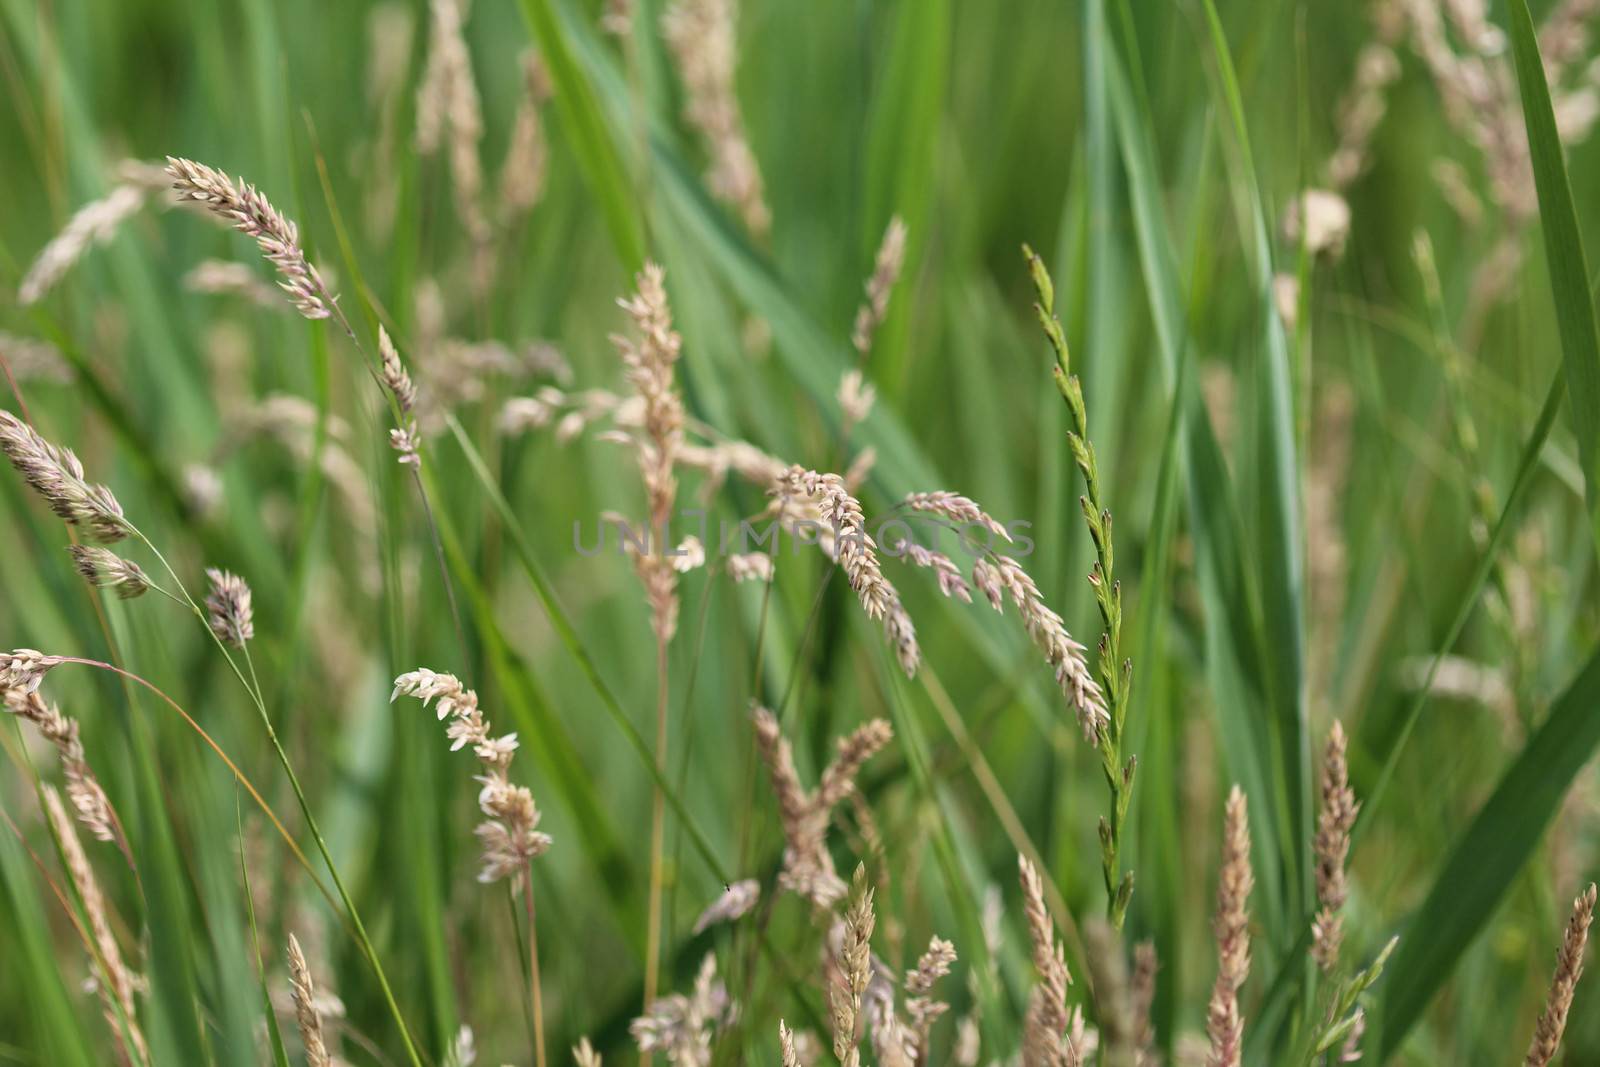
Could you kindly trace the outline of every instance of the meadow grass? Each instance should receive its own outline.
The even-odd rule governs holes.
[[[1600,991],[1581,980],[1600,860],[1600,610],[1600,336],[1593,303],[1599,83],[1588,0],[1380,0],[1357,8],[1275,1],[774,4],[768,0],[578,0],[50,4],[0,0],[0,194],[0,451],[0,695],[0,1064],[182,1064],[757,1063],[1078,1066],[1600,1061]]]

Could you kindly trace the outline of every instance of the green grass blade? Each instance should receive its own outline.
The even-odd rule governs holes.
[[[560,122],[582,169],[599,202],[619,257],[630,274],[641,267],[645,256],[643,233],[635,196],[617,142],[608,129],[589,80],[574,58],[567,34],[555,9],[555,0],[522,0],[522,10],[551,76]]]
[[[1359,836],[1382,803],[1404,748],[1430,695],[1434,678],[1442,661],[1454,646],[1475,609],[1492,570],[1497,555],[1508,535],[1517,506],[1540,463],[1540,456],[1558,415],[1563,392],[1563,384],[1559,374],[1552,382],[1541,413],[1524,447],[1516,476],[1506,498],[1501,514],[1472,576],[1468,581],[1451,623],[1431,663],[1427,676],[1407,706],[1394,741],[1372,786],[1364,792],[1364,803],[1352,834]]]
[[[239,857],[243,895],[246,906],[252,948],[259,985],[263,1018],[275,1067],[289,1067],[289,1062],[271,1000],[262,953],[248,865],[243,847],[244,833],[241,808],[236,799],[236,816],[237,838],[240,844]]]
[[[1245,563],[1244,534],[1227,465],[1197,390],[1177,393],[1180,356],[1189,341],[1176,257],[1163,212],[1148,113],[1132,92],[1137,80],[1125,73],[1114,49],[1106,48],[1108,92],[1118,143],[1127,176],[1139,258],[1169,398],[1176,396],[1184,409],[1185,436],[1181,456],[1188,517],[1207,624],[1204,636],[1205,665],[1230,775],[1264,806],[1272,795],[1274,761],[1261,731],[1265,693],[1255,686],[1262,653],[1262,617]],[[1264,816],[1251,822],[1257,851],[1261,915],[1275,938],[1284,928],[1286,893],[1281,879],[1286,866],[1283,836],[1270,830],[1276,820]],[[1129,71],[1137,73],[1137,55],[1129,56]]]
[[[1378,1061],[1393,1054],[1473,941],[1490,922],[1504,896],[1537,847],[1572,782],[1600,744],[1600,653],[1595,654],[1556,702],[1543,726],[1535,733],[1457,843],[1416,916],[1402,934],[1400,946],[1385,975]]]
[[[665,799],[688,833],[692,845],[716,880],[727,883],[731,880],[709,839],[687,807],[670,780],[657,767],[649,745],[600,674],[593,658],[586,649],[516,520],[511,508],[467,434],[452,415],[448,425],[490,503],[503,521],[516,555],[538,596],[559,639],[576,661],[607,712],[660,788]]]
[[[926,244],[935,189],[938,139],[948,79],[952,16],[950,0],[922,0],[898,6],[884,77],[874,96],[866,148],[866,186],[864,198],[862,262],[869,263],[889,218],[898,213],[908,226],[907,262],[916,265]],[[891,303],[889,316],[876,333],[873,355],[876,377],[898,393],[904,385],[908,366],[908,328],[910,303],[909,294]]]
[[[1284,854],[1294,859],[1289,871],[1289,899],[1307,905],[1312,900],[1311,857],[1310,751],[1304,666],[1305,645],[1304,576],[1298,490],[1299,479],[1291,371],[1287,345],[1273,293],[1273,273],[1269,231],[1256,178],[1238,82],[1214,0],[1205,0],[1204,6],[1224,107],[1233,131],[1238,186],[1244,203],[1253,286],[1263,330],[1264,351],[1258,365],[1258,387],[1265,409],[1259,420],[1258,460],[1260,524],[1256,543],[1265,633],[1271,635],[1263,660],[1269,678],[1269,728],[1275,740],[1273,765],[1284,805],[1275,804]]]
[[[1526,0],[1508,0],[1511,42],[1520,89],[1561,344],[1568,395],[1584,473],[1592,536],[1600,550],[1600,339],[1574,201],[1535,30]]]

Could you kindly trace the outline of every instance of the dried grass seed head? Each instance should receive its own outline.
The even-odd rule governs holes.
[[[1343,920],[1341,912],[1347,896],[1346,865],[1350,844],[1350,836],[1359,808],[1353,790],[1349,787],[1345,736],[1341,724],[1335,721],[1328,738],[1323,758],[1320,783],[1321,801],[1313,847],[1316,859],[1316,891],[1320,908],[1313,922],[1313,954],[1324,973],[1331,973],[1337,964],[1343,937]]]
[[[1577,984],[1582,975],[1585,950],[1596,904],[1596,885],[1591,885],[1575,900],[1557,956],[1557,964],[1545,1005],[1537,1024],[1525,1061],[1527,1067],[1544,1067],[1552,1062],[1561,1043]]]
[[[62,851],[66,868],[87,917],[95,962],[105,981],[97,984],[102,998],[106,1020],[120,1043],[125,1039],[135,1055],[135,1062],[150,1063],[149,1052],[138,1018],[134,998],[137,979],[125,962],[109,921],[107,905],[99,883],[55,789],[47,785],[43,791],[46,812]]]
[[[477,694],[453,675],[421,668],[396,677],[391,701],[404,694],[421,700],[425,707],[432,701],[440,720],[449,720],[446,730],[453,752],[469,746],[486,771],[480,778],[479,809],[487,818],[474,829],[482,848],[482,867],[477,879],[484,883],[522,876],[528,863],[549,849],[553,839],[538,829],[541,816],[530,790],[509,781],[509,767],[518,745],[516,733],[494,736],[479,706]]]
[[[270,202],[251,185],[243,182],[236,183],[226,173],[193,161],[168,156],[166,169],[181,202],[193,202],[255,240],[265,256],[277,269],[281,277],[280,287],[303,316],[314,320],[330,317],[333,299],[316,268],[307,261],[294,223],[282,216]]]
[[[315,989],[310,970],[294,933],[288,935],[287,954],[291,994],[295,1009],[296,1019],[309,1067],[331,1067],[332,1060],[326,1046],[321,1017],[317,1009]]]
[[[134,562],[124,559],[107,549],[95,546],[73,545],[69,547],[75,568],[93,586],[113,589],[120,599],[130,599],[140,596],[150,588],[150,582],[144,571]]]
[[[897,215],[890,220],[876,254],[873,272],[866,284],[866,301],[858,310],[852,332],[852,343],[862,357],[870,352],[875,333],[886,317],[890,296],[903,268],[907,234],[907,229],[902,219]]]
[[[1213,929],[1218,955],[1218,971],[1208,1007],[1207,1030],[1210,1046],[1208,1067],[1239,1067],[1242,1055],[1243,1021],[1240,1011],[1238,993],[1248,974],[1249,963],[1248,897],[1253,887],[1247,805],[1243,792],[1235,784],[1225,806],[1223,845]]]
[[[760,884],[756,879],[746,879],[728,885],[720,896],[699,915],[691,932],[698,935],[714,924],[735,921],[750,911],[759,900]]]
[[[96,540],[112,544],[130,535],[132,528],[124,516],[121,506],[107,487],[86,482],[83,466],[71,450],[53,445],[36,432],[31,426],[8,411],[0,410],[0,449],[23,478],[47,503],[55,514],[68,523],[79,527]]]
[[[92,247],[109,243],[125,221],[141,209],[148,194],[148,189],[137,184],[119,184],[104,197],[87,203],[74,214],[60,233],[49,242],[34,261],[18,288],[18,303],[25,307],[36,303],[44,297]]]
[[[45,674],[63,661],[62,657],[46,655],[34,649],[17,649],[7,653],[0,653],[0,694],[6,694],[10,691],[19,691],[24,695],[36,692]]]
[[[252,597],[249,585],[238,575],[216,568],[208,568],[206,572],[209,583],[209,590],[206,601],[209,627],[219,640],[234,647],[242,647],[254,637]]]

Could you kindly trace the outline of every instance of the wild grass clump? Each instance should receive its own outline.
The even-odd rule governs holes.
[[[535,1063],[820,1067],[1126,1067],[1335,1063],[1594,1062],[1600,1040],[1585,970],[1599,856],[1600,338],[1584,247],[1600,96],[1591,0],[1528,6],[1411,0],[1283,12],[1198,0],[1187,20],[1131,5],[764,5],[723,0],[241,6],[237,14],[131,0],[83,18],[53,7],[5,13],[0,332],[0,449],[18,476],[0,487],[0,697],[6,821],[0,832],[0,1059],[58,1065]]]

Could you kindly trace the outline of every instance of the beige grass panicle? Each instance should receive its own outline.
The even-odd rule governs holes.
[[[104,197],[87,203],[74,214],[60,233],[47,244],[30,267],[19,286],[17,296],[19,305],[29,306],[42,299],[92,247],[109,243],[125,222],[144,206],[149,191],[135,184],[118,184]]]
[[[322,1021],[317,1006],[315,987],[309,967],[296,937],[290,932],[287,944],[287,956],[291,994],[294,1005],[297,1025],[300,1033],[308,1067],[331,1067],[333,1061],[327,1047]]]
[[[903,268],[908,230],[904,222],[897,214],[890,220],[876,254],[874,269],[865,286],[866,300],[858,310],[852,330],[852,344],[863,358],[870,352],[876,332],[886,318],[890,297]]]
[[[1538,1021],[1525,1061],[1527,1067],[1544,1067],[1553,1061],[1562,1039],[1577,984],[1582,975],[1585,949],[1597,899],[1596,886],[1592,883],[1575,900],[1558,954],[1556,967],[1544,1009]]]
[[[1154,943],[1145,939],[1135,945],[1129,995],[1135,1061],[1138,1067],[1152,1067],[1157,1062],[1156,1039],[1152,1016],[1158,968],[1158,959]]]
[[[698,935],[711,926],[719,923],[735,921],[750,911],[759,900],[760,884],[756,879],[746,879],[728,885],[723,893],[699,915],[692,929],[693,935]]]
[[[871,939],[876,921],[873,904],[874,891],[868,882],[864,865],[858,865],[852,880],[849,905],[843,919],[843,940],[839,950],[835,979],[828,992],[834,1052],[842,1067],[860,1067],[860,1054],[857,1042],[857,1027],[862,1008],[862,1000],[872,976]]]
[[[1058,686],[1074,711],[1086,740],[1094,746],[1110,720],[1101,688],[1096,681],[1084,655],[1086,648],[1072,638],[1060,616],[1046,605],[1036,583],[1013,557],[997,554],[976,559],[972,573],[973,584],[982,592],[996,611],[1002,610],[1002,594],[1009,594],[1031,639],[1053,669]]]
[[[771,581],[774,573],[773,557],[766,553],[732,553],[724,557],[723,561],[729,575],[735,582],[740,583],[753,580],[764,582]]]
[[[872,720],[838,742],[838,756],[823,772],[815,792],[808,792],[800,783],[789,741],[784,737],[776,717],[767,708],[757,707],[752,714],[758,749],[772,779],[786,842],[780,886],[809,900],[820,909],[829,909],[845,895],[846,887],[837,874],[825,841],[833,807],[853,792],[855,778],[865,761],[887,744],[894,734],[886,720]]]
[[[593,1047],[588,1036],[582,1036],[578,1044],[572,1050],[575,1067],[602,1067],[602,1058]]]
[[[630,1033],[641,1052],[662,1051],[672,1067],[710,1067],[716,1034],[734,1018],[735,1005],[717,974],[715,953],[707,953],[690,994],[670,994],[653,1001],[644,1014],[630,1023]]]
[[[209,258],[198,264],[185,275],[183,284],[186,289],[202,294],[238,297],[270,310],[284,310],[284,304],[280,293],[260,279],[254,270],[245,264]]]
[[[390,445],[399,455],[399,462],[414,469],[420,467],[419,438],[415,415],[417,400],[416,389],[387,330],[380,325],[378,332],[378,348],[380,359],[380,376],[385,387],[394,399],[399,412],[400,425],[390,430]]]
[[[844,422],[844,430],[847,432],[866,420],[876,402],[877,393],[874,386],[866,382],[863,371],[857,366],[846,370],[841,376],[836,397]]]
[[[404,694],[421,700],[425,707],[433,701],[440,720],[450,719],[446,732],[453,752],[469,746],[485,768],[479,799],[480,810],[487,818],[475,830],[483,849],[483,866],[477,879],[484,883],[522,876],[528,863],[549,849],[552,838],[536,829],[541,817],[530,791],[509,781],[509,767],[518,744],[516,733],[492,736],[489,723],[480,710],[476,693],[465,687],[457,677],[421,668],[396,677],[391,701]]]
[[[54,384],[70,384],[76,380],[76,372],[57,346],[47,341],[0,331],[0,356],[12,377],[20,381],[34,380]]]
[[[782,1067],[800,1067],[801,1063],[796,1045],[795,1035],[787,1026],[786,1021],[780,1019],[779,1026],[780,1047]]]
[[[478,147],[484,131],[479,94],[474,81],[470,54],[461,30],[465,15],[461,0],[430,0],[430,27],[427,62],[417,91],[415,144],[420,155],[432,156],[448,134],[448,156],[458,215],[472,240],[480,243],[489,237],[489,224],[481,202],[483,179]]]
[[[706,181],[712,195],[735,208],[751,233],[758,238],[766,236],[771,224],[771,214],[765,200],[760,169],[748,140],[735,93],[737,54],[736,0],[675,0],[662,16],[662,33],[673,56],[686,93],[685,116],[704,141],[710,160]]]
[[[1208,1067],[1240,1067],[1243,1043],[1243,1020],[1240,1012],[1238,993],[1248,975],[1250,963],[1248,918],[1248,898],[1253,887],[1247,805],[1244,793],[1235,784],[1226,801],[1222,856],[1213,929],[1218,955],[1218,971],[1208,1007],[1207,1026],[1210,1048]]]
[[[906,973],[903,984],[907,996],[906,1010],[910,1025],[914,1062],[926,1062],[929,1036],[933,1024],[949,1009],[949,1004],[934,995],[934,988],[940,979],[948,975],[957,958],[953,943],[934,936],[913,969]]]
[[[1073,1015],[1067,1009],[1066,998],[1071,979],[1065,960],[1063,947],[1055,942],[1054,924],[1045,903],[1042,881],[1036,867],[1023,856],[1018,856],[1019,876],[1034,965],[1039,981],[1032,991],[1025,1019],[1023,1043],[1023,1063],[1029,1067],[1080,1067],[1083,1051],[1074,1031]]]
[[[241,648],[254,637],[252,595],[248,583],[236,574],[216,568],[208,568],[206,572],[209,584],[206,602],[208,624],[217,638],[225,644]]]
[[[37,690],[47,672],[64,661],[60,656],[49,656],[34,649],[17,649],[0,654],[0,692],[19,691],[24,695],[33,693]]]
[[[316,267],[309,263],[300,242],[295,224],[286,218],[253,186],[242,182],[236,183],[226,173],[193,161],[169,156],[167,170],[180,201],[196,203],[234,228],[255,239],[264,255],[277,269],[281,277],[280,287],[303,316],[315,320],[329,317],[334,300]]]
[[[550,79],[537,53],[528,49],[521,58],[524,87],[513,122],[510,142],[501,169],[498,184],[501,219],[508,222],[523,217],[536,206],[543,194],[548,166],[549,151],[540,109],[551,95]]]
[[[109,1028],[116,1037],[125,1058],[132,1052],[132,1063],[150,1063],[150,1053],[139,1021],[134,994],[140,981],[126,964],[108,918],[108,908],[101,888],[56,790],[47,784],[43,791],[46,811],[61,849],[66,869],[88,921],[93,961],[102,981],[95,983]]]
[[[87,761],[77,721],[62,714],[58,707],[45,701],[37,691],[36,674],[23,674],[15,686],[6,686],[5,657],[0,657],[0,695],[5,711],[31,723],[56,751],[66,785],[67,793],[79,820],[97,840],[123,844],[121,825],[105,792]],[[27,688],[31,680],[34,688]]]
[[[1312,953],[1323,973],[1331,973],[1338,963],[1343,936],[1342,909],[1348,893],[1345,868],[1350,845],[1350,836],[1359,808],[1349,784],[1346,754],[1346,739],[1341,724],[1336,720],[1330,731],[1323,758],[1320,785],[1321,801],[1313,847],[1316,859],[1316,888],[1319,910],[1313,922]]]
[[[839,563],[869,619],[882,622],[894,646],[903,671],[913,677],[921,657],[912,622],[904,610],[897,590],[883,574],[876,544],[867,532],[862,508],[858,500],[849,493],[840,475],[821,473],[795,465],[783,473],[772,490],[781,510],[793,503],[814,507],[822,522],[829,526],[823,547]]]
[[[943,519],[959,528],[966,526],[980,526],[995,537],[1009,543],[1014,541],[1008,530],[970,498],[950,491],[936,491],[910,494],[903,499],[903,506],[915,511]]]
[[[120,599],[136,598],[152,587],[148,577],[136,563],[122,558],[107,549],[95,546],[73,545],[68,547],[75,567],[85,580],[95,587],[112,589]]]
[[[86,482],[83,466],[71,450],[53,445],[36,432],[31,426],[8,411],[0,410],[0,449],[28,484],[42,497],[58,517],[104,543],[113,543],[128,536],[133,531],[114,495],[105,486]]]
[[[652,552],[635,555],[634,562],[652,610],[652,623],[659,640],[669,641],[677,629],[678,604],[676,572],[664,550],[663,536],[672,517],[677,491],[675,471],[683,436],[684,408],[676,387],[675,370],[681,351],[682,339],[674,330],[661,267],[648,262],[636,277],[636,295],[618,302],[635,324],[639,339],[613,334],[612,341],[623,361],[626,378],[642,406],[642,433],[635,440],[640,471],[645,486]]]

